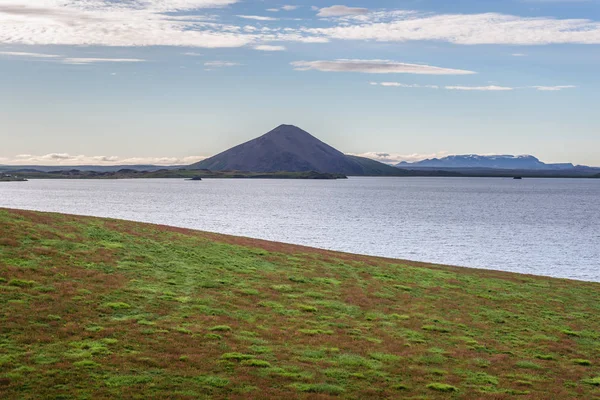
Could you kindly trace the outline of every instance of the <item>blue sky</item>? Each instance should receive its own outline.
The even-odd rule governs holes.
[[[600,121],[597,110],[600,98],[600,0],[584,0],[344,1],[133,0],[0,0],[0,164],[55,164],[190,163],[262,134],[281,123],[296,124],[344,152],[365,155],[387,162],[408,161],[450,154],[533,154],[547,162],[569,162],[600,166]]]

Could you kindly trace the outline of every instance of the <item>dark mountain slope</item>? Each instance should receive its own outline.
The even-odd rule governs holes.
[[[353,156],[347,155],[346,157],[359,165],[362,171],[360,175],[369,176],[411,176],[415,174],[412,171],[400,169],[371,159],[357,156]]]

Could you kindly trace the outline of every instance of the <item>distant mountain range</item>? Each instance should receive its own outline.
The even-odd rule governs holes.
[[[112,173],[123,169],[141,171],[176,170],[203,170],[232,172],[236,171],[254,173],[288,172],[292,173],[313,171],[319,173],[352,176],[453,176],[528,177],[600,177],[600,169],[566,163],[560,164],[547,164],[530,155],[515,156],[509,155],[482,156],[478,155],[455,155],[442,158],[429,159],[412,163],[403,162],[393,166],[363,157],[347,155],[318,139],[307,132],[293,125],[281,125],[262,136],[241,144],[214,156],[189,166],[170,166],[166,167],[149,165],[125,166],[0,166],[0,171],[11,172],[32,173],[36,171],[51,173],[58,171],[90,171]]]
[[[394,166],[363,157],[346,155],[303,130],[293,125],[281,125],[266,134],[225,151],[212,157],[191,165],[189,168],[216,171],[235,171],[268,172],[286,171],[293,172],[314,171],[324,173],[342,174],[350,176],[479,176],[512,177],[516,176],[535,177],[590,177],[600,172],[600,169],[578,166],[571,164],[546,164],[532,156],[513,156],[509,155],[489,156],[470,155],[450,156],[438,159],[431,159],[413,163],[404,162]]]
[[[225,151],[210,158],[201,161],[189,167],[195,169],[207,169],[213,171],[225,171],[230,170],[260,172],[271,172],[284,171],[293,172],[312,171],[327,173],[343,174],[353,176],[403,176],[411,173],[377,161],[360,157],[346,155],[303,130],[293,125],[281,125],[266,134]]]
[[[521,170],[566,170],[574,168],[576,166],[570,163],[552,164],[547,164],[532,155],[521,155],[517,156],[511,155],[491,155],[487,156],[470,154],[471,155],[454,155],[441,158],[428,159],[412,163],[402,162],[395,166],[405,168],[453,168],[479,168],[498,169]]]

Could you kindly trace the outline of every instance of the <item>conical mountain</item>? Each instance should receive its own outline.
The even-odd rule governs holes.
[[[387,171],[387,173],[378,172],[373,175],[398,175],[402,174],[398,169],[372,160],[368,160],[369,168],[364,167],[364,160],[359,157],[349,157],[303,130],[293,125],[281,125],[264,135],[237,146],[191,166],[196,169],[207,169],[215,171],[230,170],[257,172],[276,172],[280,171],[295,172],[312,171],[350,175],[368,175],[372,163],[378,164],[379,169]]]

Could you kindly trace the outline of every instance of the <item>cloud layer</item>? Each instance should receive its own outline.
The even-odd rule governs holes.
[[[328,72],[355,72],[377,74],[401,73],[412,74],[439,75],[465,75],[476,74],[473,71],[438,67],[420,64],[412,64],[399,62],[388,60],[369,60],[347,59],[341,59],[330,61],[297,61],[291,63],[294,68],[301,71],[314,70]]]
[[[258,45],[254,47],[255,50],[271,52],[276,51],[285,51],[286,49],[286,47],[285,46],[275,45]]]
[[[72,155],[68,153],[49,153],[51,154],[40,155],[22,154],[12,158],[6,158],[2,159],[2,164],[7,165],[43,165],[52,166],[99,165],[146,165],[150,164],[155,165],[188,165],[205,159],[207,157],[201,156],[173,157],[133,157],[123,158],[115,156],[98,156]]]
[[[539,45],[565,43],[600,44],[600,22],[582,19],[531,18],[495,13],[469,14],[434,14],[400,10],[371,13],[343,19],[336,27],[306,29],[306,33],[342,40],[372,40],[388,42],[423,41],[440,41],[464,45],[488,44],[523,45]]]
[[[35,59],[48,62],[57,62],[65,64],[78,65],[84,65],[98,63],[135,63],[144,62],[148,60],[133,58],[92,58],[68,57],[60,55],[43,53],[21,52],[0,52],[0,56],[23,59]]]
[[[576,86],[572,85],[564,85],[560,86],[533,86],[530,88],[534,88],[539,91],[560,91],[566,89],[576,88]]]
[[[0,0],[0,44],[53,45],[145,46],[178,46],[201,47],[241,47],[253,41],[254,37],[239,33],[239,27],[214,23],[205,15],[181,15],[175,16],[167,13],[196,10],[233,4],[238,0],[136,0],[124,2],[105,0]]]
[[[445,89],[449,90],[472,91],[510,91],[514,90],[514,88],[494,85],[482,86],[463,86],[457,85],[459,86],[445,86]]]
[[[62,56],[51,54],[38,53],[26,52],[19,52],[5,51],[1,51],[0,56],[14,57],[23,58],[29,58],[52,59],[59,58]]]
[[[462,14],[439,14],[405,10],[371,11],[367,9],[340,5],[316,9],[318,17],[326,18],[324,27],[316,28],[293,26],[283,23],[265,28],[264,22],[276,22],[277,18],[258,15],[237,15],[249,22],[255,21],[259,26],[219,23],[218,7],[233,5],[239,0],[133,0],[125,1],[103,0],[0,0],[0,44],[40,45],[139,46],[175,46],[217,48],[252,46],[270,41],[298,41],[306,43],[320,43],[332,40],[351,40],[393,42],[418,41],[438,41],[464,45],[486,44],[535,45],[566,43],[600,44],[600,22],[587,19],[560,19],[545,17],[535,18],[496,13]],[[273,10],[292,11],[297,6],[287,5]],[[206,12],[211,7],[211,15]]]
[[[412,84],[408,84],[397,82],[370,82],[370,85],[377,86],[377,85],[387,87],[413,88],[420,88],[439,89],[439,85],[428,85]]]
[[[350,7],[342,5],[336,5],[329,7],[321,8],[316,16],[323,17],[336,17],[352,15],[362,15],[366,14],[370,11],[365,8]]]
[[[384,152],[367,152],[358,154],[354,153],[350,154],[375,160],[385,163],[390,164],[397,164],[403,161],[410,162],[414,162],[434,158],[439,158],[447,156],[449,152],[443,151],[435,153],[427,154],[421,154],[417,153],[409,154],[392,153]]]
[[[279,19],[277,18],[269,17],[265,16],[247,15],[238,15],[239,18],[252,20],[261,21],[276,21]]]
[[[507,91],[511,91],[519,89],[535,89],[539,91],[560,91],[566,89],[576,88],[577,86],[572,85],[552,86],[535,86],[515,87],[501,86],[497,85],[475,86],[458,85],[448,86],[429,85],[413,84],[409,84],[397,82],[369,82],[370,85],[375,86],[406,88],[417,88],[442,89],[460,91],[490,91],[494,92]]]

